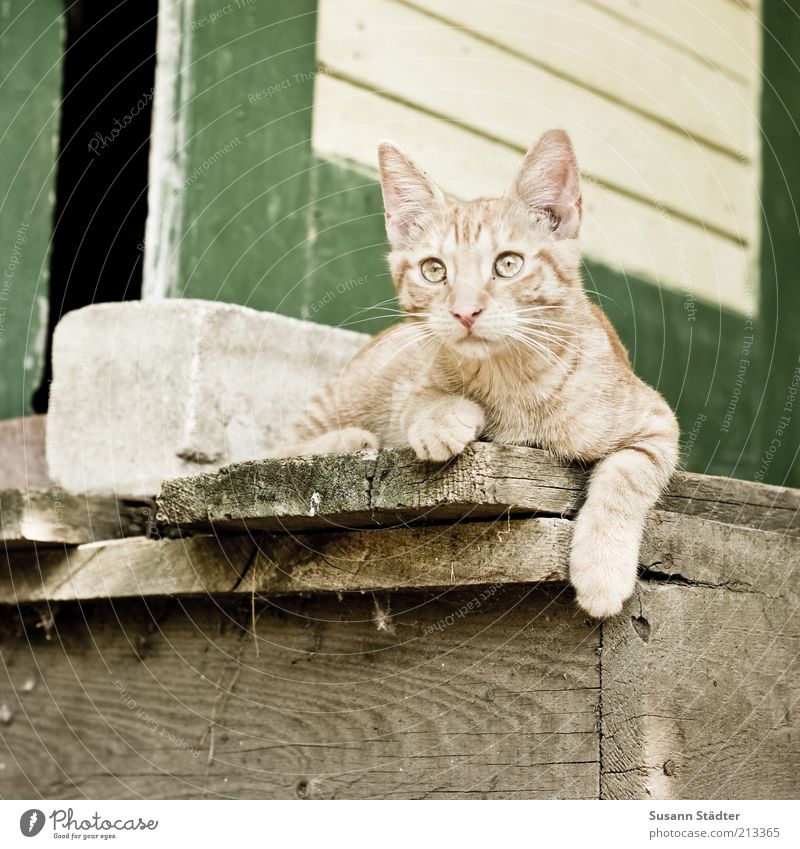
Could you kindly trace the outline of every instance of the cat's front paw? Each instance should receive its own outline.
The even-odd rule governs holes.
[[[327,453],[354,453],[365,450],[373,450],[379,447],[378,439],[372,432],[356,427],[346,427],[329,435]]]
[[[461,453],[469,443],[475,441],[483,429],[485,421],[484,413],[478,405],[467,399],[455,397],[452,401],[444,402],[422,413],[413,421],[408,433],[408,442],[420,460],[434,462],[444,462]]]
[[[576,592],[576,599],[579,606],[593,617],[603,619],[618,615],[622,610],[624,603],[634,592],[637,572],[637,558],[635,552],[620,550],[606,543],[606,549],[602,539],[596,539],[593,544],[574,543],[570,559],[570,581]]]
[[[282,457],[305,456],[321,454],[347,454],[369,449],[377,449],[379,445],[377,436],[371,432],[357,427],[349,427],[326,432],[316,437],[302,442],[281,446],[274,456]]]

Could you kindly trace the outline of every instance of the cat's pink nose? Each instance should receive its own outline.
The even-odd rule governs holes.
[[[483,310],[475,304],[470,304],[466,305],[458,305],[452,309],[453,316],[464,326],[468,329],[471,329],[475,321]]]

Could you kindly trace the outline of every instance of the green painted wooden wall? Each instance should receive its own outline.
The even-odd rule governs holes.
[[[0,189],[0,387],[0,419],[31,414],[33,396],[42,378],[48,321],[49,248],[51,240],[64,35],[63,2],[59,0],[4,0],[0,5]]]
[[[764,81],[761,105],[762,147],[762,246],[759,268],[760,296],[755,355],[758,368],[747,388],[749,415],[743,417],[742,427],[752,428],[753,449],[747,476],[773,483],[800,486],[800,465],[797,460],[800,449],[800,159],[797,155],[800,121],[800,2],[796,0],[765,0],[763,7],[763,65]]]

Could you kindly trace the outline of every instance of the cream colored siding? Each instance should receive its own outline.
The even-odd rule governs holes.
[[[666,42],[670,42],[685,52],[701,57],[733,78],[748,82],[760,78],[759,46],[761,33],[757,2],[742,4],[732,0],[592,0],[597,6],[635,24],[643,30]]]
[[[758,96],[758,20],[751,11],[728,0],[712,0],[718,16],[713,26],[731,26],[730,50],[710,56],[698,35],[697,44],[687,44],[695,18],[685,3],[651,4],[660,15],[617,2],[611,14],[599,0],[558,3],[431,0],[423,7],[387,0],[359,3],[319,0],[318,59],[325,72],[317,79],[314,118],[314,146],[322,156],[347,158],[374,170],[376,142],[388,136],[409,148],[449,191],[462,197],[497,191],[511,178],[522,151],[548,126],[563,126],[572,135],[587,183],[584,240],[587,255],[630,273],[740,309],[748,308],[748,276],[757,234],[758,149],[756,107]]]

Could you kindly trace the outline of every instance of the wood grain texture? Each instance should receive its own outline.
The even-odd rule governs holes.
[[[474,585],[493,586],[511,584],[535,585],[544,582],[565,582],[567,578],[566,558],[572,533],[570,521],[563,519],[538,519],[511,521],[500,520],[428,527],[291,535],[265,534],[260,541],[257,556],[238,590],[245,592],[256,592],[265,596],[303,592],[356,592],[399,589],[448,589]]]
[[[361,593],[372,590],[453,588],[476,585],[529,584],[566,581],[566,559],[571,533],[571,522],[557,519],[502,520],[453,526],[293,535],[263,533],[256,537],[240,535],[222,537],[202,536],[171,540],[133,539],[105,544],[10,552],[0,570],[0,604],[151,597],[259,593],[265,597],[309,593]]]
[[[134,539],[95,545],[10,553],[0,574],[0,604],[111,598],[260,593],[264,598],[305,593],[359,593],[382,590],[415,590],[517,584],[566,583],[572,524],[568,519],[535,517],[515,520],[507,517],[459,524],[332,532],[211,536],[169,540]],[[660,513],[649,522],[640,554],[643,578],[758,593],[770,598],[786,597],[797,590],[800,549],[794,536],[721,523],[697,517]]]
[[[796,594],[800,588],[800,547],[797,537],[784,531],[765,531],[737,525],[730,525],[703,518],[658,512],[647,525],[639,559],[646,577],[703,585],[724,587],[733,591],[755,592],[771,598]]]
[[[795,572],[795,591],[780,599],[769,598],[758,592],[733,592],[721,588],[672,586],[659,584],[643,585],[623,615],[603,626],[602,673],[603,710],[601,791],[603,798],[721,799],[732,798],[796,799],[800,786],[800,717],[797,710],[797,694],[800,687],[800,623]]]
[[[579,503],[587,471],[557,463],[538,450],[479,444],[448,467],[426,467],[405,451],[241,464],[213,475],[170,482],[160,507],[184,517],[210,516],[224,526],[275,521],[284,528],[173,539],[129,539],[97,545],[10,551],[0,578],[0,717],[0,796],[7,798],[612,798],[796,798],[800,754],[796,694],[800,686],[800,546],[797,539],[798,492],[719,478],[679,474],[646,527],[637,592],[617,619],[593,624],[576,606],[566,579],[573,516]],[[330,516],[342,516],[368,527],[338,529]],[[311,528],[286,532],[291,520]],[[494,516],[474,517],[476,505]],[[408,524],[410,518],[446,520]]]
[[[235,536],[222,539],[207,537],[172,540],[131,539],[100,545],[49,547],[9,553],[0,569],[0,603],[8,604],[172,595],[188,595],[233,592],[255,554],[255,543],[247,537]]]
[[[37,545],[49,545],[77,544],[145,534],[153,513],[153,504],[149,501],[69,494],[57,487],[45,490],[27,489],[0,490],[0,543],[6,548],[28,548]]]
[[[238,590],[269,595],[303,592],[343,592],[427,588],[449,588],[468,585],[566,583],[572,524],[568,519],[540,518],[500,520],[414,528],[287,535],[263,535],[255,559]],[[769,598],[788,597],[800,586],[800,548],[794,538],[775,532],[762,532],[700,518],[661,513],[649,523],[640,554],[643,579],[719,587],[735,591],[759,593]]]
[[[255,639],[248,607],[198,600],[155,607],[133,602],[66,607],[56,613],[49,640],[30,618],[22,631],[5,616],[0,622],[0,701],[11,713],[0,739],[0,795],[4,798],[335,798],[596,798],[599,791],[598,674],[599,635],[557,591],[508,590],[481,598],[470,592],[392,596],[388,619],[376,618],[376,606],[388,604],[385,598],[313,599],[257,606]]]
[[[564,465],[539,449],[476,442],[451,463],[441,466],[418,462],[409,449],[350,455],[331,455],[309,458],[254,461],[233,465],[215,474],[165,481],[158,501],[160,516],[167,524],[196,529],[235,530],[293,530],[341,527],[390,526],[415,520],[438,521],[501,516],[510,510],[511,514],[574,515],[587,479],[587,471],[575,465]],[[800,491],[742,481],[691,474],[676,474],[659,507],[669,512],[706,518],[719,522],[800,535]]]

